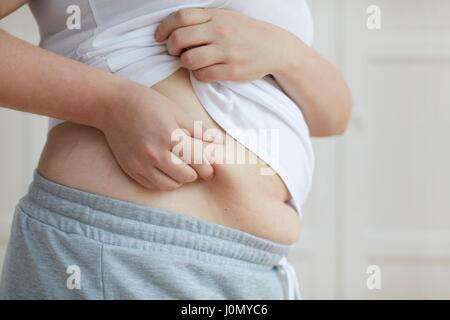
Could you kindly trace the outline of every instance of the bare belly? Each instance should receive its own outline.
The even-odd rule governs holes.
[[[215,164],[215,175],[211,181],[198,180],[192,183],[186,184],[174,191],[166,192],[148,190],[142,187],[124,173],[115,160],[102,132],[94,128],[66,122],[54,128],[50,133],[37,168],[44,177],[61,184],[89,192],[175,212],[206,220],[238,229],[273,241],[290,244],[296,241],[299,235],[300,223],[298,214],[286,203],[290,198],[289,193],[278,175],[261,175],[261,169],[266,164]],[[177,73],[157,84],[153,88],[171,99],[193,119],[202,121],[207,128],[218,128],[217,124],[211,119],[193,92],[188,73],[182,68]],[[248,151],[241,146],[242,150]]]

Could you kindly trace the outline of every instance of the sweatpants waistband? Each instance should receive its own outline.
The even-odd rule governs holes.
[[[29,188],[28,194],[20,201],[19,206],[28,216],[53,227],[63,232],[80,235],[106,244],[144,249],[151,246],[158,245],[164,246],[171,250],[188,250],[194,256],[198,255],[207,256],[211,259],[220,258],[228,258],[243,262],[266,266],[277,266],[282,258],[288,253],[290,246],[261,238],[239,230],[176,213],[94,194],[58,184],[47,179],[35,171],[34,179]],[[31,210],[37,206],[43,210]]]

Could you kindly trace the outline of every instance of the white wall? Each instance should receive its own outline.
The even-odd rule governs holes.
[[[435,0],[432,7],[427,0],[310,0],[316,24],[316,37],[315,46],[319,52],[338,65],[349,82],[355,98],[355,114],[349,132],[342,138],[316,139],[314,143],[317,156],[317,166],[313,191],[305,209],[305,225],[302,238],[290,257],[297,268],[305,298],[450,298],[450,205],[449,196],[450,167],[450,152],[447,138],[450,134],[450,92],[447,87],[450,82],[450,3],[445,0]],[[46,122],[43,118],[0,109],[0,256],[5,245],[15,204],[25,192],[45,138]],[[22,10],[1,22],[0,26],[29,41],[36,43],[38,39],[36,29],[26,10]],[[378,4],[382,10],[382,30],[370,32],[366,27],[366,8],[371,4]],[[382,290],[369,291],[366,286],[366,268],[371,264],[380,266],[382,274]]]
[[[320,1],[311,1],[317,24],[316,43],[318,50],[337,64],[343,72],[351,87],[355,100],[355,112],[350,128],[345,137],[317,144],[319,166],[312,195],[308,203],[307,218],[308,238],[300,243],[296,256],[304,285],[305,295],[312,298],[450,298],[450,166],[450,150],[448,140],[450,133],[450,22],[450,2],[442,0],[430,2],[425,0],[362,0]],[[382,17],[382,30],[369,30],[366,25],[366,9],[373,4],[380,6]],[[366,269],[373,264],[381,269],[382,290],[368,290]]]
[[[342,52],[342,66],[354,92],[356,106],[354,122],[343,143],[340,170],[342,179],[338,185],[341,192],[339,217],[342,230],[342,293],[345,297],[392,298],[450,298],[450,202],[449,198],[450,174],[450,152],[448,140],[450,133],[450,29],[450,2],[446,0],[436,0],[432,2],[424,0],[357,0],[341,1],[340,18],[343,41]],[[376,2],[381,8],[383,16],[382,30],[371,31],[364,27],[364,21],[360,18],[368,6]],[[380,265],[383,276],[383,291],[367,291],[364,270],[370,264]]]

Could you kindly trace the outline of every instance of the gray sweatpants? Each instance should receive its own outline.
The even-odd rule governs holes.
[[[275,299],[286,298],[287,289],[290,285],[285,268],[279,263],[288,251],[289,246],[272,242],[235,229],[174,213],[138,205],[73,189],[50,181],[36,173],[27,195],[17,205],[9,244],[0,283],[0,299]]]

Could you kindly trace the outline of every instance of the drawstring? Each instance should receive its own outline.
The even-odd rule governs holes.
[[[302,298],[297,278],[295,270],[292,266],[288,261],[286,257],[283,257],[280,261],[277,266],[279,274],[285,279],[286,286],[284,287],[285,293],[285,299],[290,300],[301,300]]]

